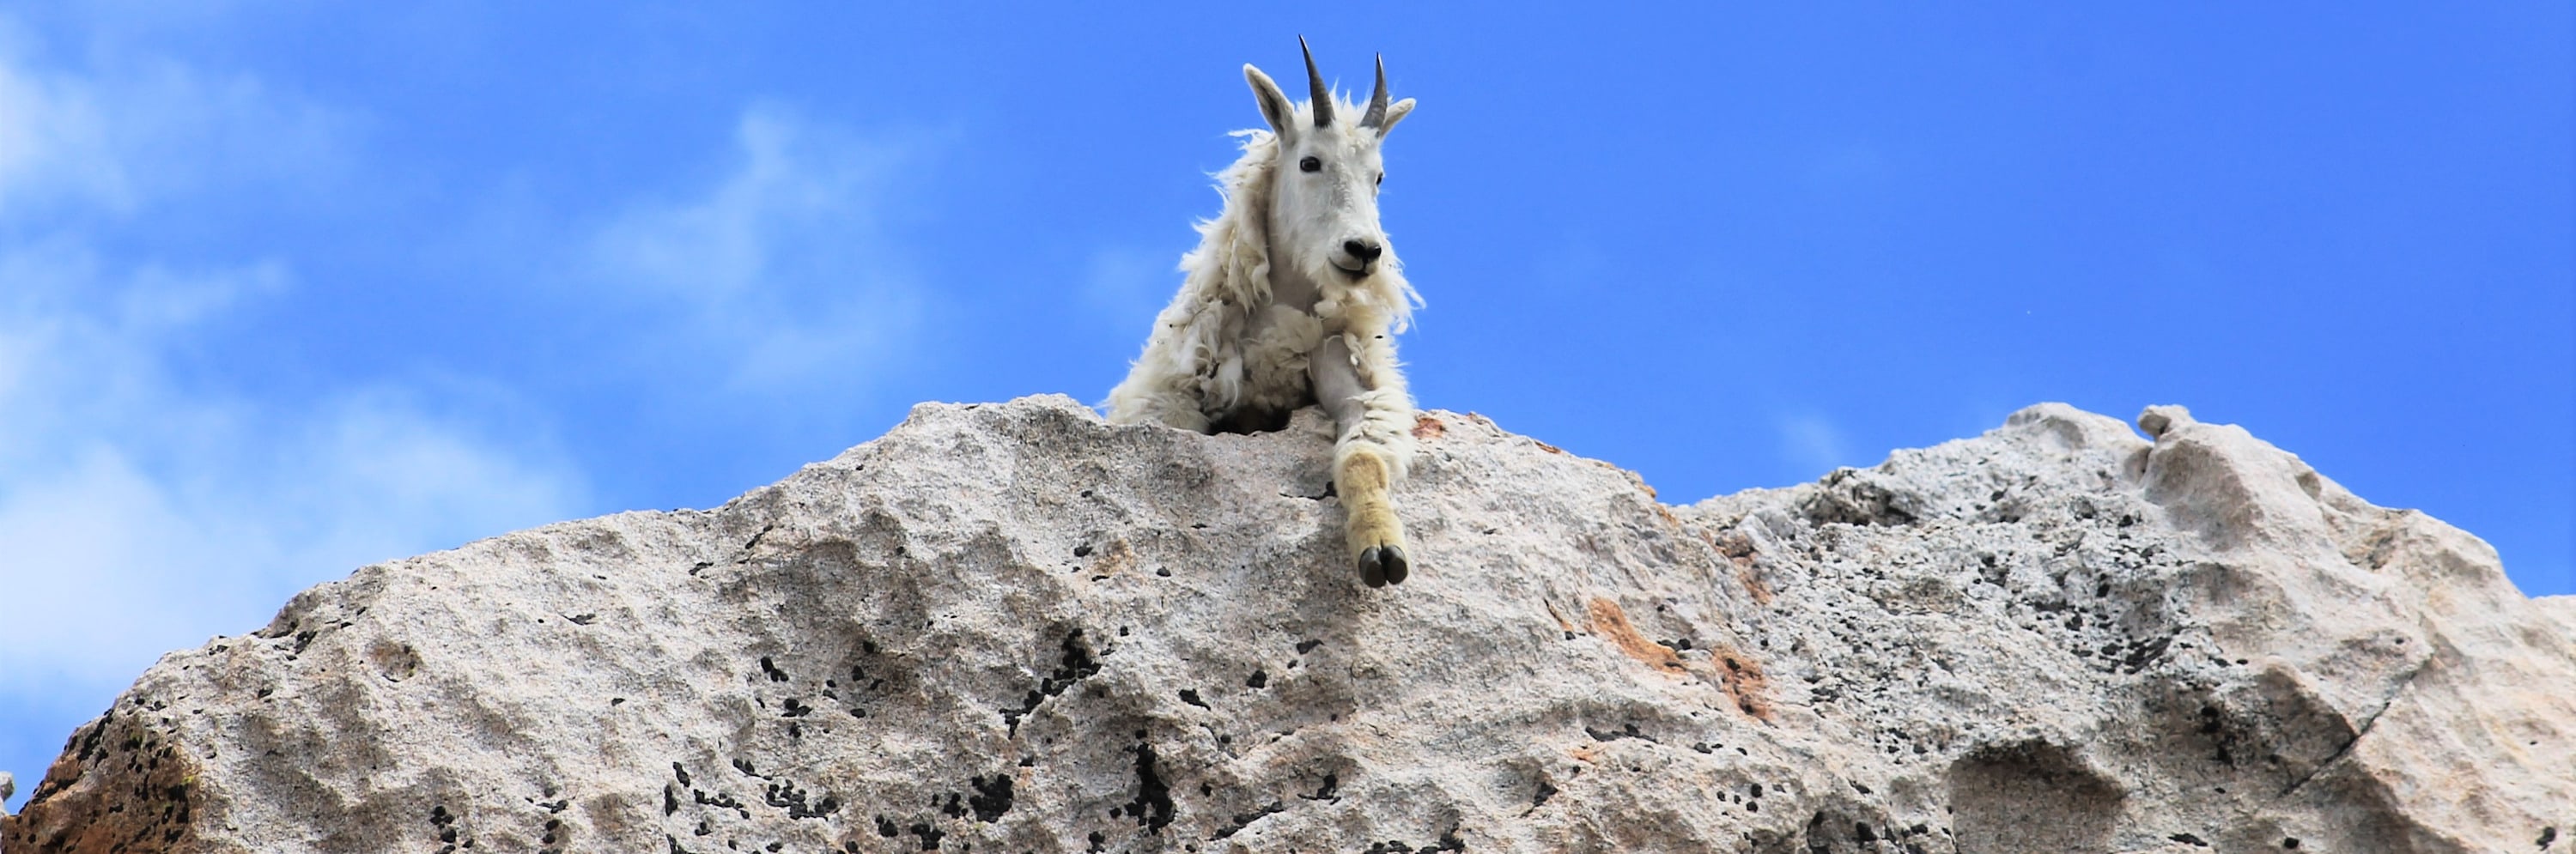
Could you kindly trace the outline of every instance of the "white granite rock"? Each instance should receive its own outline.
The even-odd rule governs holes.
[[[1750,851],[1813,852],[2564,851],[2576,820],[2576,602],[2523,598],[2478,539],[2415,512],[2377,509],[2245,432],[2160,406],[2141,418],[2152,443],[2115,420],[2051,404],[2020,411],[2002,428],[1805,484],[1666,507],[1633,475],[1455,413],[1426,414],[1415,475],[1399,495],[1420,563],[1404,586],[1366,589],[1339,560],[1337,501],[1325,493],[1328,430],[1310,411],[1281,433],[1214,437],[1103,421],[1053,395],[997,405],[926,405],[888,435],[708,512],[629,513],[561,524],[372,567],[298,595],[265,630],[164,657],[102,718],[80,729],[21,814],[0,820],[5,851],[1095,851]]]

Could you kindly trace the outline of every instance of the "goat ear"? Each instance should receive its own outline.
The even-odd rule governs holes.
[[[1294,116],[1292,104],[1273,80],[1253,65],[1245,64],[1244,71],[1246,78],[1255,95],[1261,113],[1274,132],[1284,138],[1291,132]]]
[[[1376,127],[1378,138],[1383,139],[1397,123],[1414,109],[1416,102],[1414,98],[1406,98],[1388,105],[1383,122]]]

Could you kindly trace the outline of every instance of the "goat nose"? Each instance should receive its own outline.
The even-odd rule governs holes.
[[[1383,254],[1383,246],[1375,240],[1362,240],[1354,239],[1345,241],[1343,247],[1346,252],[1363,263],[1373,262]]]

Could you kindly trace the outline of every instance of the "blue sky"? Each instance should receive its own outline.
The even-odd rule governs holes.
[[[1097,401],[1132,359],[1234,151],[1224,132],[1260,123],[1237,69],[1249,60],[1294,85],[1300,32],[1331,76],[1364,89],[1370,53],[1384,52],[1396,93],[1423,104],[1389,141],[1384,219],[1428,303],[1403,346],[1418,397],[1641,472],[1669,501],[1789,483],[1992,427],[2018,406],[2054,399],[2125,418],[2156,402],[2248,427],[2378,504],[2422,509],[2493,542],[2526,593],[2576,594],[2576,24],[2566,3],[2022,5],[1803,4],[1787,10],[1594,4],[1575,13],[1326,3],[1167,10],[986,4],[432,4],[244,3],[0,5],[0,764],[30,789],[63,740],[163,651],[257,628],[292,592],[364,565],[555,520],[629,509],[709,506],[883,432],[917,400],[994,400],[1051,391]]]

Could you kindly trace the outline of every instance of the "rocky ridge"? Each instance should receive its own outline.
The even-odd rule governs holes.
[[[669,851],[1095,851],[2432,852],[2565,851],[2576,820],[2576,600],[2523,598],[2484,542],[2419,513],[2376,508],[2246,432],[2159,407],[2128,425],[2056,404],[2027,408],[1996,430],[1797,486],[1664,506],[1636,476],[1456,413],[1425,413],[1414,476],[1398,495],[1420,567],[1405,586],[1370,591],[1341,566],[1327,427],[1309,410],[1280,433],[1213,436],[1107,423],[1071,400],[1053,395],[994,405],[925,405],[889,434],[710,511],[636,512],[548,526],[362,570],[294,597],[265,629],[166,656],[70,743],[19,815],[0,818],[0,851],[19,852]]]

